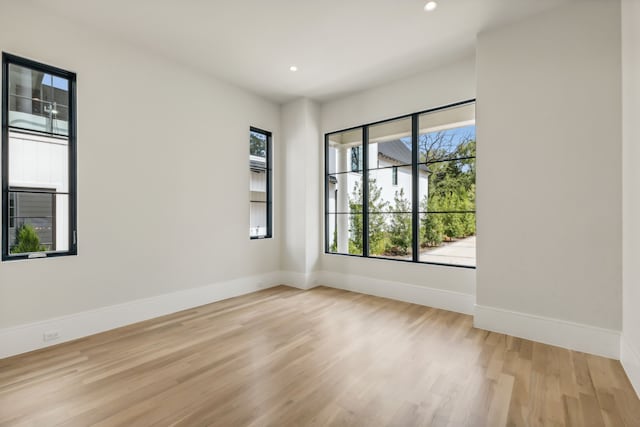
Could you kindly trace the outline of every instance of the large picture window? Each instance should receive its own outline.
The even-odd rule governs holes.
[[[325,135],[325,252],[329,253],[475,268],[475,101],[468,101],[457,104]]]
[[[46,257],[77,254],[76,209],[76,171],[75,74],[67,71],[3,53],[2,61],[2,260]]]
[[[251,127],[250,132],[250,149],[249,158],[250,180],[249,196],[250,204],[250,215],[249,234],[251,239],[255,239],[268,238],[272,237],[272,177],[271,154],[272,137],[270,132]]]

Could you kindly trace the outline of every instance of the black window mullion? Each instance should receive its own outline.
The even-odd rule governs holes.
[[[466,160],[475,160],[476,156],[469,156],[465,157],[461,157],[445,158],[436,160],[420,162],[420,165],[424,165],[428,167],[428,166],[433,164],[450,162]]]
[[[417,113],[412,116],[412,258],[414,262],[419,262],[419,188],[419,164],[418,166],[419,156],[418,138],[419,128],[419,117]]]
[[[54,190],[48,190],[43,188],[42,190],[34,189],[17,189],[10,187],[9,188],[8,192],[10,193],[25,194],[42,194],[65,195],[69,195],[72,193],[68,192],[58,192]]]
[[[368,152],[369,134],[369,127],[364,125],[362,132],[363,132],[362,139],[362,156],[363,174],[362,178],[363,182],[363,203],[362,208],[363,216],[362,220],[363,226],[362,235],[363,257],[369,257],[369,172],[368,168],[369,158]]]

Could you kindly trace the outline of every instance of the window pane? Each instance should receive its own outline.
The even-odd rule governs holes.
[[[62,138],[45,135],[39,135],[16,131],[9,131],[9,187],[35,187],[65,193],[69,192],[69,142],[67,138]]]
[[[370,126],[369,131],[369,256],[407,259],[411,259],[412,241],[411,213],[412,209],[412,170],[411,166],[412,160],[411,135],[411,118],[407,118]],[[399,212],[395,214],[381,214],[381,212]]]
[[[266,236],[268,231],[267,228],[267,212],[268,204],[265,202],[250,202],[250,237]]]
[[[369,214],[369,252],[370,256],[379,257],[405,259],[410,260],[412,257],[412,213],[388,213],[386,214]]]
[[[475,214],[471,213],[421,213],[420,218],[420,248],[419,261],[468,266],[475,266],[475,235],[476,231]]]
[[[69,80],[13,64],[9,64],[9,126],[49,133],[60,135],[68,135],[69,111]]]
[[[418,142],[420,162],[431,162],[464,157],[475,157],[475,104],[472,103],[423,114],[419,116],[419,133]]]
[[[10,200],[13,200],[14,207],[10,213],[9,224],[9,245],[10,253],[15,255],[33,252],[44,252],[65,251],[69,249],[69,232],[68,228],[69,214],[69,196],[38,191],[44,190],[32,188],[10,191]]]
[[[254,161],[258,162],[258,165],[266,169],[267,143],[267,137],[265,134],[253,131],[250,131],[250,160],[253,166]]]
[[[358,173],[347,173],[345,174],[330,175],[327,188],[327,207],[328,212],[333,213],[337,212],[342,213],[348,213],[353,212],[357,209],[361,213],[362,199],[362,175]]]
[[[411,118],[409,117],[374,125],[369,127],[369,169],[379,168],[393,166],[412,165]]]
[[[327,224],[328,248],[330,253],[336,253],[358,255],[362,255],[362,242],[363,218],[361,212],[355,211],[350,214],[332,213],[327,215]]]
[[[249,160],[249,194],[250,210],[249,233],[250,237],[271,237],[271,223],[270,219],[272,206],[271,199],[271,155],[269,151],[271,150],[271,138],[269,133],[250,129]]]
[[[327,154],[328,170],[330,174],[353,172],[361,172],[363,160],[362,157],[362,128],[328,135],[328,147]]]
[[[384,212],[412,212],[412,166],[406,166],[404,167],[387,167],[380,169],[374,169],[369,172],[369,212],[375,213]],[[394,169],[396,172],[397,184],[394,186]],[[427,186],[427,177],[425,173],[424,180]]]
[[[456,212],[475,211],[475,158],[461,160],[445,161],[420,166],[428,168],[428,180],[420,180],[420,212]]]
[[[252,169],[250,173],[250,201],[260,201],[264,202],[267,201],[267,170],[256,170]]]

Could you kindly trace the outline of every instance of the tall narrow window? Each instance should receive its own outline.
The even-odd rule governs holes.
[[[331,253],[464,267],[475,267],[475,101],[468,101],[449,106],[325,135],[326,186],[325,221],[325,252]]]
[[[374,257],[391,258],[411,260],[413,251],[412,219],[412,194],[413,190],[412,151],[411,137],[412,131],[412,119],[408,117],[369,126],[367,134],[368,185],[366,186],[368,203],[368,255]],[[403,186],[393,186],[394,170],[401,176]]]
[[[250,227],[249,234],[251,239],[269,238],[272,237],[272,178],[271,155],[272,136],[270,132],[251,127],[250,130],[250,151],[249,159],[250,179],[249,183],[250,217]]]
[[[326,212],[326,250],[330,252],[359,255],[363,255],[363,232],[364,228],[363,193],[362,152],[363,128],[356,129],[337,133],[326,136],[326,187],[327,191]]]
[[[76,75],[71,72],[3,53],[2,62],[2,259],[7,260],[56,256],[77,254],[76,221],[76,153],[75,90]]]
[[[471,103],[426,113],[419,116],[418,154],[420,166],[428,170],[428,179],[420,181],[419,202],[420,246],[419,261],[424,262],[462,266],[476,266],[476,223],[475,206],[476,178],[475,170],[476,156],[475,104]]]

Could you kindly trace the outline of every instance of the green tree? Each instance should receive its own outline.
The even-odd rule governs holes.
[[[476,235],[476,227],[475,214],[471,213],[463,213],[464,237]],[[468,191],[467,190],[465,195],[463,199],[463,204],[462,208],[466,211],[475,211],[475,184],[472,184]]]
[[[449,213],[442,214],[443,218],[444,235],[449,240],[460,237],[463,237],[464,231],[464,226],[461,214],[457,213],[450,213],[453,212],[458,211],[461,204],[461,200],[458,191],[451,191],[443,200],[443,210]]]
[[[404,213],[396,213],[391,215],[391,219],[388,225],[389,244],[384,252],[389,255],[408,255],[412,246],[412,219],[410,214],[403,212],[410,212],[411,208],[409,200],[405,197],[403,187],[400,190],[395,192],[394,201],[394,211]]]
[[[422,201],[428,212],[446,212],[441,214],[425,215],[421,222],[421,232],[423,243],[429,246],[439,246],[445,238],[449,240],[467,237],[475,234],[475,214],[470,212],[475,210],[475,165],[476,143],[474,139],[468,138],[461,140],[456,140],[445,132],[440,132],[433,135],[421,135],[421,155],[430,161],[435,162],[428,165],[430,172],[428,201]]]
[[[266,145],[267,141],[266,136],[260,133],[255,132],[251,131],[250,134],[250,154],[255,156],[266,157]]]
[[[429,247],[434,247],[442,244],[444,237],[444,226],[442,214],[434,213],[425,213],[421,219],[421,228],[420,232],[422,237],[422,245]],[[425,197],[422,202],[422,211],[437,212],[441,210],[441,199],[439,195],[435,194],[429,198]]]
[[[384,254],[387,243],[387,234],[386,230],[387,226],[384,212],[388,211],[389,203],[382,198],[382,188],[378,186],[375,179],[369,179],[369,250],[371,255],[380,255]]]
[[[475,157],[475,139],[470,135],[460,137],[454,133],[446,131],[433,132],[420,135],[418,140],[419,154],[419,158],[420,162],[439,162],[452,159]]]
[[[383,214],[376,214],[376,212],[383,212],[388,208],[388,203],[381,198],[382,188],[378,187],[375,179],[369,179],[369,244],[370,254],[379,255],[384,252],[386,235],[385,230],[385,219]],[[357,180],[350,198],[350,230],[349,253],[354,254],[362,254],[363,249],[362,236],[363,227],[362,206],[363,203],[362,184]]]
[[[28,224],[25,224],[18,228],[16,235],[16,243],[11,249],[11,253],[25,253],[46,251],[46,247],[40,244],[40,239],[32,225]]]
[[[334,228],[332,242],[330,246],[330,252],[337,252],[337,223]]]
[[[362,207],[362,202],[363,198],[362,191],[362,187],[359,180],[355,185],[352,193],[349,199],[350,212],[349,227],[349,254],[362,254],[363,250],[362,233],[363,228]]]

